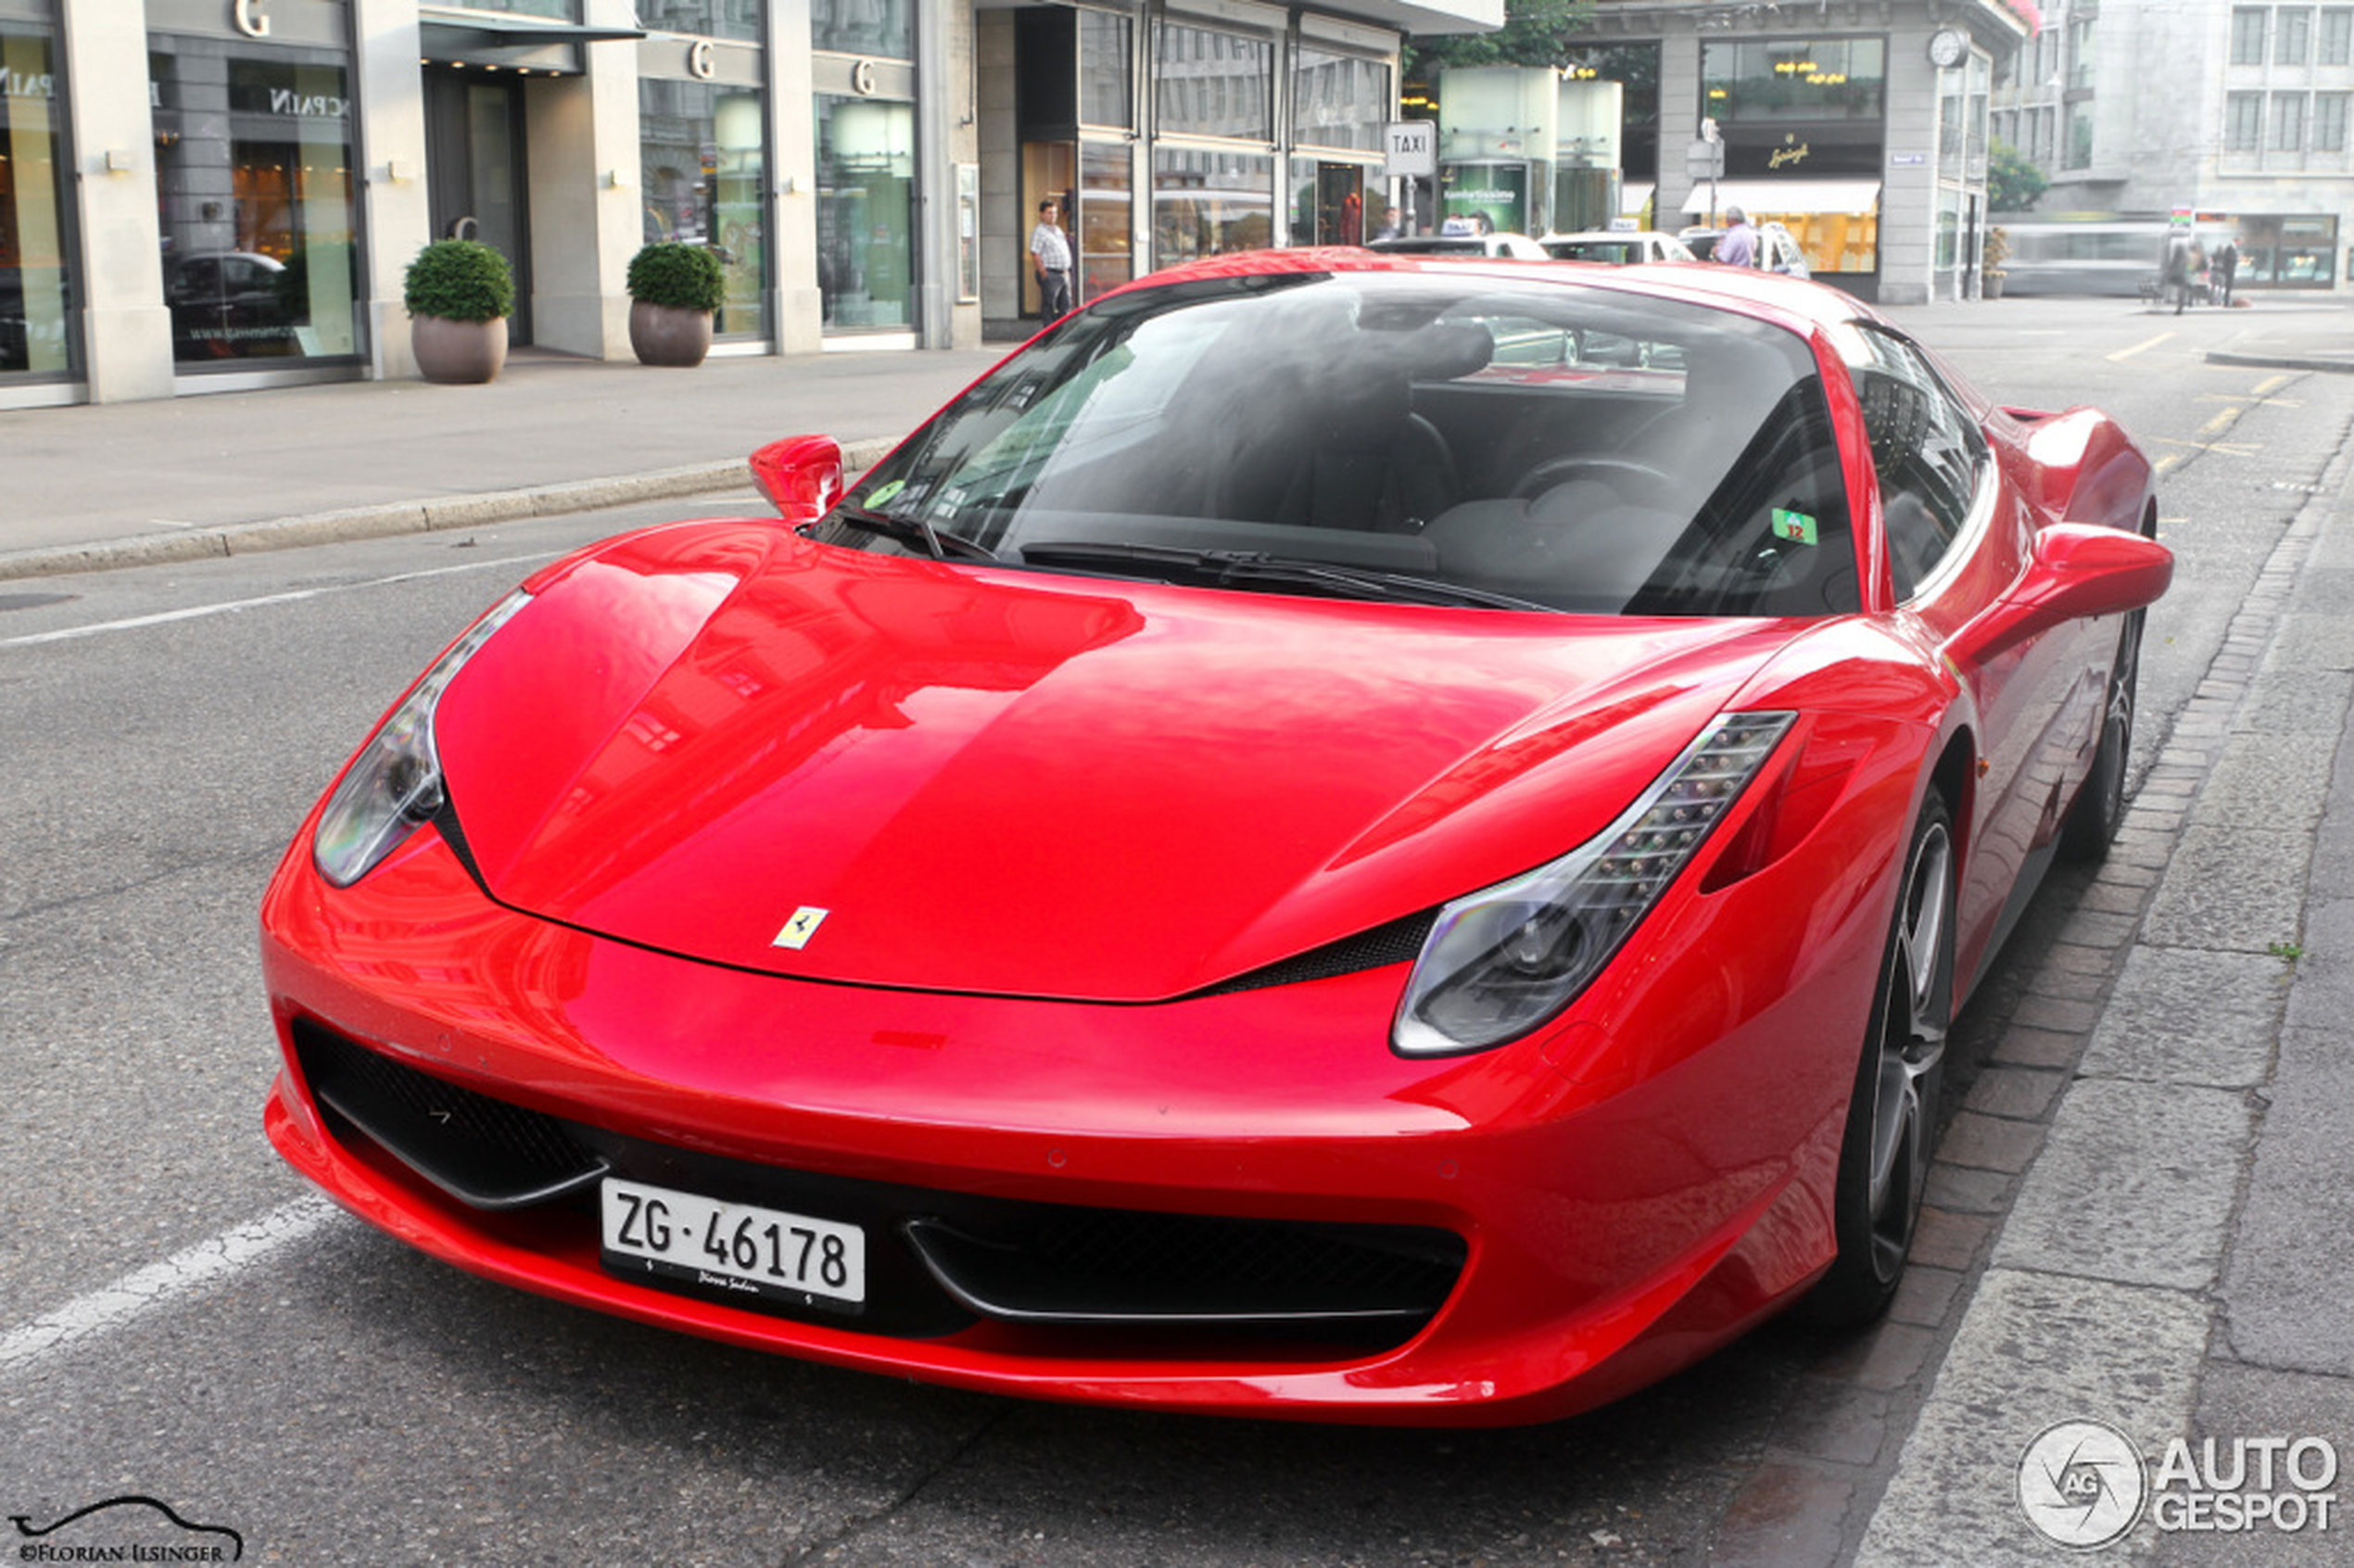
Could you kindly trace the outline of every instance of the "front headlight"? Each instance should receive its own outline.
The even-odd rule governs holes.
[[[350,766],[325,806],[313,841],[314,861],[322,876],[336,887],[348,887],[364,876],[437,812],[445,799],[433,727],[437,702],[459,671],[531,597],[519,589],[499,603],[443,654],[383,724]]]
[[[1466,896],[1446,905],[1423,946],[1393,1024],[1393,1047],[1403,1056],[1437,1056],[1486,1049],[1519,1037],[1561,1012],[1581,993],[1691,859],[1796,720],[1790,712],[1724,714],[1708,727],[1616,822],[1568,855],[1512,880]]]

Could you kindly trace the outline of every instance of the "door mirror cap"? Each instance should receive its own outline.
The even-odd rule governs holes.
[[[2174,559],[2169,548],[2139,534],[2095,525],[2065,523],[2049,525],[2036,536],[2031,563],[2010,592],[1970,623],[1955,640],[1981,660],[2068,622],[2126,613],[2154,604],[2170,586]]]
[[[748,462],[756,486],[788,524],[799,525],[818,521],[840,500],[844,489],[843,461],[839,441],[828,436],[801,436],[768,443],[753,452]]]

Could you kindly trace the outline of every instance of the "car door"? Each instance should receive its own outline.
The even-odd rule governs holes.
[[[1978,613],[2000,598],[2028,567],[2039,522],[2003,480],[1990,444],[1974,413],[1917,346],[1894,332],[1868,324],[1860,330],[1870,360],[1854,371],[1880,491],[1882,520],[1900,608],[1933,641],[1949,648]],[[2098,716],[2099,687],[2086,688],[2087,649],[2095,637],[2089,624],[2070,622],[1979,661],[1956,660],[1951,666],[1974,701],[1981,769],[1967,827],[1970,849],[1959,894],[1962,973],[1974,973],[2009,914],[2012,894],[2041,865],[2056,837],[2070,774],[2081,776],[2082,741]]]

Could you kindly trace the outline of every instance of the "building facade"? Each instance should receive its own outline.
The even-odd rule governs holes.
[[[2187,230],[2210,247],[2235,236],[2241,255],[2237,285],[2259,289],[2337,289],[2354,273],[2354,5],[2196,0],[2050,0],[2043,32],[1995,86],[1993,133],[2021,151],[2051,183],[2026,220],[2055,266],[2069,261],[2085,277],[2110,264],[2144,273],[2156,266],[2157,234]]]
[[[1867,298],[1901,305],[1978,296],[1985,236],[1990,89],[1996,71],[2035,34],[2040,12],[2027,0],[1820,0],[1801,6],[1722,0],[1601,0],[1590,44],[1568,68],[1574,77],[1623,82],[1621,219],[1661,229],[1719,223],[1730,207],[1789,229],[1816,278]]]
[[[1498,26],[1503,0],[1337,0],[1330,8],[1231,0],[0,0],[0,407],[164,397],[310,380],[414,374],[400,284],[409,259],[436,236],[477,237],[507,254],[517,277],[513,341],[593,359],[627,358],[627,260],[649,239],[686,239],[718,250],[728,284],[714,352],[762,354],[972,346],[1034,327],[1039,299],[1026,255],[1040,201],[1055,196],[1076,250],[1081,298],[1157,266],[1247,246],[1354,241],[1384,199],[1382,125],[1395,118],[1404,36]]]

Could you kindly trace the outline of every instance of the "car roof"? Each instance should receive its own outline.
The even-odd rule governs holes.
[[[1581,231],[1550,233],[1541,237],[1540,243],[1601,241],[1626,242],[1648,239],[1671,239],[1677,236],[1656,230],[1585,230]]]

